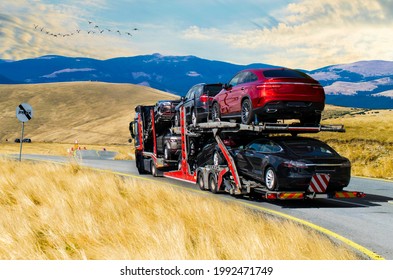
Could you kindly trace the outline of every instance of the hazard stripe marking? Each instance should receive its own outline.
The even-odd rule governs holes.
[[[330,180],[330,175],[326,174],[314,174],[312,178],[308,189],[309,191],[317,193],[325,193],[327,189],[328,184]]]

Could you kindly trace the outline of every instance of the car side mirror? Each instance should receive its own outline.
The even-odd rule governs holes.
[[[225,83],[223,86],[223,87],[225,90],[229,90],[233,87],[231,86],[233,85]]]

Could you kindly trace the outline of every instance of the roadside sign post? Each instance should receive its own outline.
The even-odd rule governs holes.
[[[18,120],[22,122],[22,128],[20,142],[20,148],[19,161],[21,161],[22,149],[23,142],[24,136],[24,126],[25,122],[29,121],[33,116],[33,110],[31,106],[29,104],[25,103],[20,103],[16,108],[16,116]]]

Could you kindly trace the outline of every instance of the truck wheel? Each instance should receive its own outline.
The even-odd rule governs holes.
[[[268,167],[265,173],[265,184],[268,190],[272,191],[276,190],[278,185],[277,180],[277,176],[273,168],[272,167]]]
[[[146,170],[144,169],[143,162],[138,155],[137,157],[136,155],[136,166],[139,174],[147,174]]]
[[[252,108],[251,101],[248,99],[244,99],[241,105],[241,123],[244,124],[249,124],[252,122],[254,115]]]
[[[220,110],[219,105],[217,102],[213,104],[212,109],[211,116],[212,114],[212,120],[213,122],[219,119],[220,119],[221,115],[220,117]]]
[[[204,178],[203,173],[201,170],[198,174],[197,181],[197,183],[200,189],[202,190],[206,190],[205,186],[204,185]]]
[[[212,173],[209,177],[209,187],[211,192],[215,194],[218,192],[218,188],[217,184],[216,175],[215,177]]]
[[[171,154],[169,148],[166,146],[165,145],[164,152],[164,159],[167,160],[171,160]]]
[[[154,177],[158,177],[158,171],[156,166],[154,162],[152,160],[151,162],[151,173]]]

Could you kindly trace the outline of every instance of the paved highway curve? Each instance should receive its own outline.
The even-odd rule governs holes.
[[[386,259],[393,260],[393,240],[391,235],[393,231],[393,181],[383,180],[378,180],[356,177],[352,177],[349,185],[345,190],[361,191],[367,194],[366,198],[354,199],[326,199],[291,201],[275,201],[271,202],[261,201],[250,201],[246,199],[236,199],[227,194],[215,194],[219,199],[229,199],[261,211],[291,219],[313,228],[341,241],[366,255],[369,259]],[[192,189],[194,191],[210,195],[215,195],[210,193],[201,191],[196,185],[167,178],[155,178],[150,175],[139,175],[133,161],[121,161],[89,159],[84,159],[82,165],[97,169],[106,170],[127,176],[134,176],[151,180],[156,180],[168,182],[175,186]],[[23,159],[41,160],[55,162],[68,162],[67,157],[33,155],[23,155]]]

